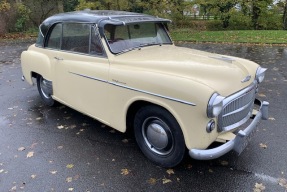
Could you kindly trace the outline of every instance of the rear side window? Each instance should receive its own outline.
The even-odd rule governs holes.
[[[51,34],[50,35],[48,40],[47,45],[46,47],[54,49],[60,49],[61,45],[62,28],[62,24],[56,24],[52,30]]]
[[[62,50],[72,51],[77,52],[89,54],[90,50],[89,51],[89,46],[90,36],[91,26],[90,24],[70,23],[67,23],[63,24],[63,29]]]

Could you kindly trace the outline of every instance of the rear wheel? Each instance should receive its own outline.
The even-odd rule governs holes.
[[[179,164],[182,160],[184,156],[185,152],[185,144],[183,135],[181,129],[176,120],[168,111],[160,107],[156,106],[147,106],[140,109],[137,113],[135,117],[134,126],[135,137],[138,144],[143,153],[152,161],[161,166],[166,167],[173,167]]]
[[[52,87],[50,83],[50,82],[45,79],[40,75],[38,75],[37,78],[37,87],[40,95],[44,103],[49,106],[53,106],[55,103],[55,102],[51,95],[52,91]]]

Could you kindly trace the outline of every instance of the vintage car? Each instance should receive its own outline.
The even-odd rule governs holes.
[[[35,77],[39,93],[44,103],[51,106],[57,101],[89,116],[121,132],[133,130],[138,146],[148,159],[159,165],[165,167],[173,167],[180,163],[187,151],[192,158],[200,160],[207,160],[217,158],[233,150],[241,154],[261,119],[267,119],[268,113],[268,102],[262,102],[256,99],[259,84],[263,81],[266,69],[253,62],[244,59],[205,52],[188,48],[178,47],[174,45],[168,33],[168,24],[170,20],[143,14],[119,11],[97,11],[85,10],[54,15],[46,19],[39,27],[39,35],[37,41],[21,54],[21,62],[23,74],[22,78],[32,85]],[[222,144],[211,147],[216,142]]]

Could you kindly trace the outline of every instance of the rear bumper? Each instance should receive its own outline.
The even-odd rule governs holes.
[[[254,103],[260,105],[260,108],[255,117],[249,125],[249,126],[244,129],[239,131],[235,138],[218,147],[211,149],[207,149],[203,150],[199,149],[192,149],[189,151],[189,155],[193,158],[199,160],[208,160],[215,159],[227,153],[232,150],[236,151],[239,154],[244,150],[248,143],[248,142],[256,128],[261,119],[263,120],[267,120],[268,118],[268,109],[269,103],[265,101],[261,102],[261,101],[256,99]]]

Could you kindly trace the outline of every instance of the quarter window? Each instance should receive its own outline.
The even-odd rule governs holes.
[[[59,49],[60,49],[61,44],[62,28],[62,24],[58,24],[53,27],[55,28],[53,28],[48,41],[47,46],[48,48]]]

